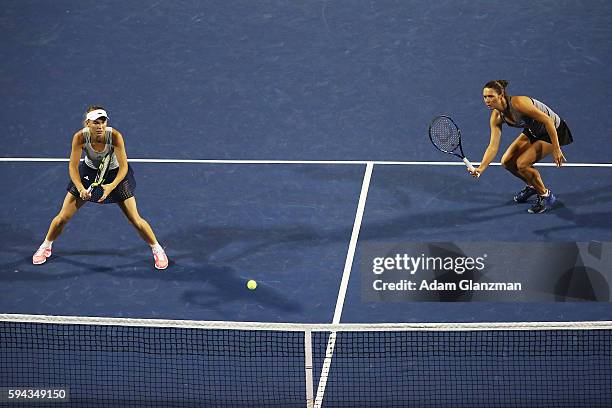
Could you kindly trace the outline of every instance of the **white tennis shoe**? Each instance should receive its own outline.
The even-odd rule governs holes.
[[[167,268],[169,262],[164,250],[161,246],[156,247],[158,248],[153,248],[152,250],[154,258],[155,264],[155,268],[161,270],[163,270]]]
[[[45,247],[41,246],[35,253],[33,256],[32,261],[34,265],[37,265],[45,263],[48,257],[49,258],[52,254],[52,248],[50,247]]]

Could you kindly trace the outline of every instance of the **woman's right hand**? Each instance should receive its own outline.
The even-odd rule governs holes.
[[[473,170],[468,169],[468,172],[475,178],[479,178],[482,173],[484,170],[485,169],[481,169],[480,165],[478,168],[474,168]]]
[[[86,188],[82,188],[79,192],[80,198],[84,201],[86,201],[90,199],[91,198],[91,194]]]

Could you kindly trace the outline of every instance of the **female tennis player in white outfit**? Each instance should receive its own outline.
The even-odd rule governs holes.
[[[108,116],[104,108],[99,106],[91,106],[87,110],[84,128],[76,132],[73,137],[69,166],[70,181],[61,210],[52,221],[44,241],[33,256],[33,264],[37,265],[45,263],[52,253],[52,244],[62,232],[66,224],[87,201],[105,204],[110,203],[117,203],[130,222],[136,229],[139,234],[152,248],[155,267],[160,270],[168,267],[168,259],[164,250],[158,242],[155,235],[148,222],[139,215],[134,194],[136,184],[133,171],[128,164],[123,136],[117,130],[107,126]],[[101,186],[90,192],[87,187],[94,181],[100,161],[108,154],[112,154],[111,159],[104,182]],[[84,161],[80,162],[83,151],[85,155]]]

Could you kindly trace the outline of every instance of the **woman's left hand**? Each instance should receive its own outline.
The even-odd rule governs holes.
[[[99,202],[103,202],[111,192],[112,192],[113,188],[110,184],[104,184],[100,186],[103,190],[103,193],[101,197],[98,201]]]
[[[562,165],[566,160],[560,148],[556,149],[554,149],[552,154],[553,156],[554,162],[556,163],[557,167],[561,167]]]

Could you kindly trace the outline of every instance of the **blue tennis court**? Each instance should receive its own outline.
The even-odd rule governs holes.
[[[126,336],[104,329],[75,337],[61,324],[48,330],[32,322],[0,325],[5,350],[0,350],[0,406],[14,406],[1,392],[11,387],[70,386],[74,406],[307,406],[302,387],[308,376],[304,339],[312,331],[314,406],[378,407],[519,406],[606,407],[612,405],[612,328],[604,325],[611,320],[612,165],[606,121],[612,89],[609,76],[612,5],[603,1],[404,1],[276,1],[176,2],[6,1],[1,11],[0,119],[5,128],[1,151],[0,314],[237,323],[246,324],[244,336],[216,326],[154,329],[128,325]],[[460,160],[435,150],[427,136],[429,121],[438,114],[452,115],[462,130],[465,154],[478,163],[489,141],[489,112],[482,102],[482,85],[498,77],[509,80],[511,94],[530,95],[551,105],[572,129],[575,143],[562,147],[568,163],[557,169],[549,156],[537,169],[559,200],[552,211],[532,216],[511,198],[524,185],[499,165],[502,150],[479,180],[470,177]],[[363,288],[369,273],[364,263],[373,248],[402,249],[437,244],[470,255],[466,248],[486,247],[496,266],[526,265],[530,248],[546,248],[541,266],[506,273],[509,279],[532,279],[560,259],[572,267],[520,298],[482,299],[463,292],[454,297],[410,297],[373,301]],[[71,137],[81,127],[86,107],[96,103],[108,109],[109,123],[124,135],[128,159],[137,180],[136,196],[140,214],[151,224],[170,261],[168,270],[155,270],[151,252],[116,205],[86,204],[69,222],[45,265],[32,265],[32,258],[66,195]],[[550,351],[546,331],[523,338],[503,328],[501,360],[488,359],[484,377],[502,376],[496,366],[510,377],[537,378],[537,367],[526,373],[517,368],[545,363],[552,352],[555,371],[571,373],[547,387],[562,397],[548,401],[535,382],[502,382],[503,392],[483,378],[467,384],[456,379],[478,370],[478,355],[453,356],[455,341],[485,351],[500,345],[493,332],[460,335],[411,332],[402,324],[511,324],[523,322],[595,322],[599,329],[570,332],[569,343]],[[333,329],[337,324],[399,325],[400,335],[373,334],[356,327]],[[68,352],[46,346],[41,331],[55,338],[72,338]],[[387,366],[403,381],[377,384],[368,373],[383,378]],[[170,362],[158,356],[156,346],[173,342],[177,338]],[[504,126],[500,149],[505,149],[521,131]],[[131,378],[124,383],[97,379],[97,371]],[[127,337],[156,350],[143,352],[126,345]],[[401,392],[408,382],[415,386],[414,399]],[[212,383],[200,384],[193,379],[213,373]],[[22,360],[14,359],[21,348],[34,350]],[[435,365],[435,350],[450,350]],[[251,387],[266,395],[240,396]],[[32,369],[42,372],[37,384],[30,377]],[[246,289],[249,279],[257,280],[257,290]],[[423,343],[436,345],[424,351],[414,345]],[[584,383],[571,383],[575,375],[586,378]],[[411,345],[426,356],[412,356]],[[92,340],[99,355],[89,355]],[[86,320],[72,327],[91,328]],[[280,342],[269,339],[283,332]]]

